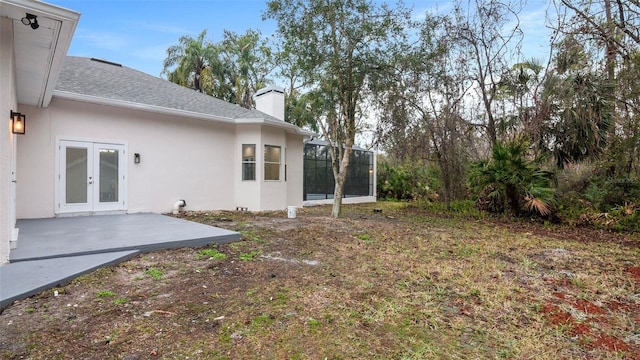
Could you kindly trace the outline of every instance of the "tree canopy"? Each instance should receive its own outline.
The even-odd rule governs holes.
[[[367,116],[363,110],[366,104],[369,79],[373,74],[391,70],[386,65],[391,57],[397,43],[405,42],[405,25],[410,14],[401,7],[392,8],[385,4],[379,5],[367,0],[270,0],[264,17],[276,20],[283,47],[288,53],[295,54],[292,64],[307,90],[306,104],[318,119],[324,138],[331,143],[330,149],[335,183],[333,216],[339,217],[346,174],[359,123]]]
[[[531,60],[520,48],[525,31],[519,19],[527,4],[522,0],[453,0],[450,12],[419,14],[403,5],[366,0],[269,0],[263,18],[277,22],[275,41],[270,43],[255,29],[239,35],[226,30],[217,44],[206,39],[206,29],[196,37],[184,36],[168,50],[163,73],[171,81],[249,108],[253,107],[253,93],[274,80],[286,88],[286,121],[317,131],[329,142],[335,181],[333,216],[340,215],[342,191],[350,154],[359,133],[368,125],[376,131],[370,140],[391,162],[437,168],[439,192],[445,203],[470,197],[486,202],[484,196],[502,188],[502,211],[551,213],[560,195],[548,190],[565,186],[555,180],[584,165],[594,174],[589,180],[575,178],[565,181],[582,193],[584,201],[602,204],[602,198],[617,199],[617,183],[630,193],[640,186],[640,96],[640,3],[635,0],[551,0],[547,25],[550,29],[548,58]],[[630,201],[640,203],[640,191],[626,200],[610,200],[619,207]],[[506,174],[512,172],[522,175],[518,182]]]

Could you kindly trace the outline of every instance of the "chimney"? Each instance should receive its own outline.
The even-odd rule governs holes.
[[[257,91],[254,97],[256,109],[262,112],[284,121],[285,107],[284,103],[285,97],[283,88],[275,86],[271,86],[264,88]]]

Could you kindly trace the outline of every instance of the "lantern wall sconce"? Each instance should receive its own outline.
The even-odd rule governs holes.
[[[139,164],[141,160],[141,157],[139,153],[134,153],[134,162],[135,164]]]
[[[26,130],[26,115],[11,110],[10,112],[11,122],[11,130],[13,134],[19,134],[24,135]]]

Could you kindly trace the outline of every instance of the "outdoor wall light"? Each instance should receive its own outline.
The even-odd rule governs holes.
[[[29,26],[29,24],[33,30],[40,28],[37,20],[37,16],[29,13],[26,13],[26,16],[21,19],[21,22],[25,25]]]
[[[134,162],[135,164],[139,164],[141,159],[140,154],[138,153],[134,153]]]
[[[11,122],[11,129],[13,134],[25,134],[26,127],[25,122],[26,124],[26,115],[11,110],[10,112]]]

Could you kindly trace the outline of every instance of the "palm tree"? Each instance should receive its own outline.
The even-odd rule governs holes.
[[[259,31],[249,29],[245,34],[239,35],[230,31],[225,31],[224,35],[224,39],[221,44],[225,57],[225,63],[229,66],[231,74],[230,80],[234,90],[234,98],[233,102],[241,106],[249,109],[254,107],[253,95],[268,82],[267,76],[272,70],[273,66],[272,61],[271,50],[267,45],[265,41],[261,39],[261,35]]]
[[[469,173],[469,184],[471,188],[478,195],[478,201],[483,209],[495,212],[503,212],[508,211],[516,216],[524,210],[536,212],[544,216],[551,214],[554,201],[554,192],[551,186],[552,173],[542,170],[532,161],[525,159],[528,148],[528,143],[520,139],[509,143],[495,145],[492,150],[492,156],[488,159],[478,161],[472,164]]]
[[[185,86],[191,87],[199,92],[203,92],[203,74],[209,67],[212,58],[216,58],[216,51],[214,45],[209,42],[205,42],[205,38],[207,31],[205,28],[195,39],[189,36],[183,36],[179,38],[179,44],[171,46],[167,50],[167,57],[164,61],[164,67],[162,74],[166,75],[168,80],[179,84]]]

